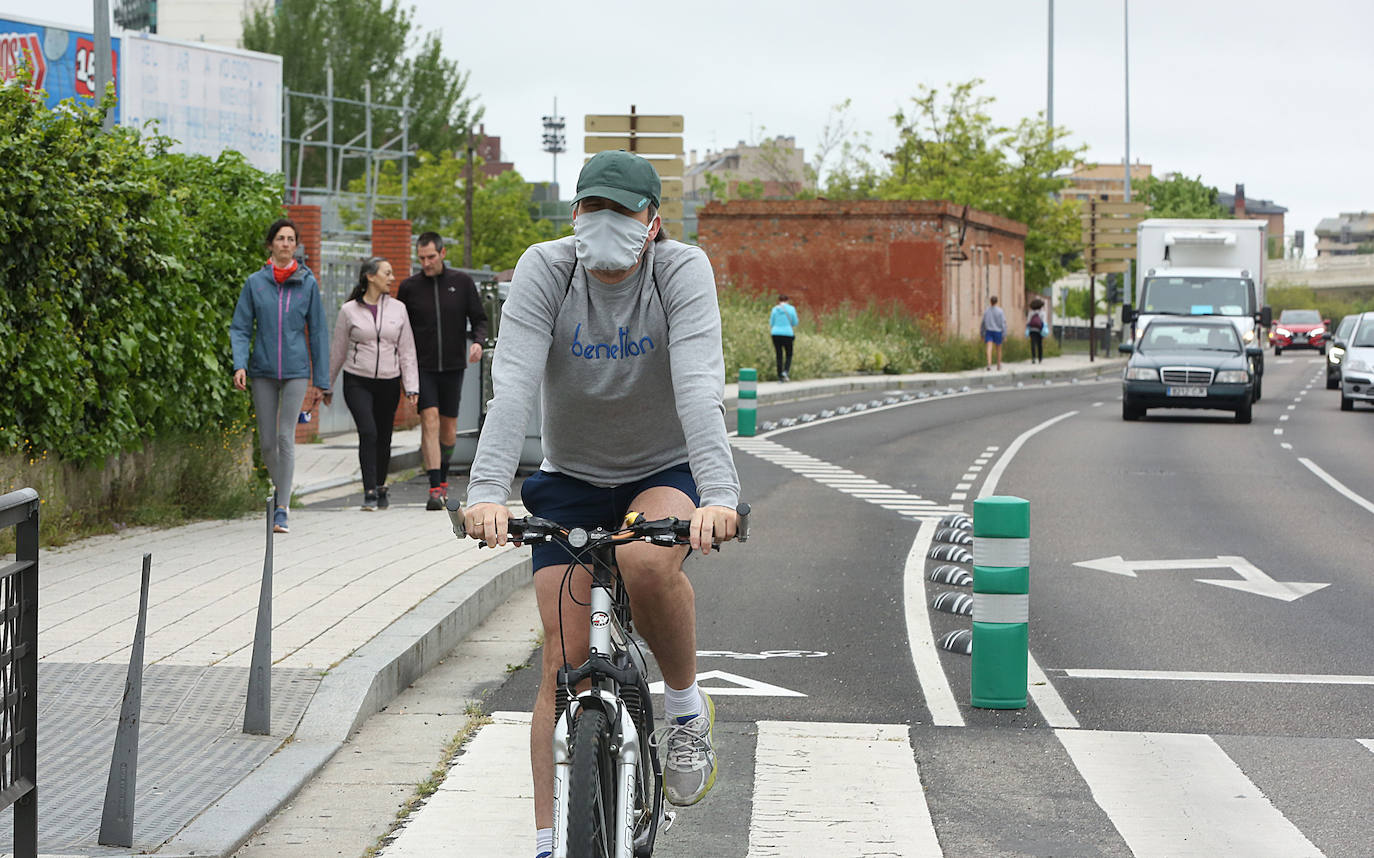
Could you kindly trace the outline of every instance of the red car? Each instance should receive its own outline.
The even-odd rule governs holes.
[[[1273,325],[1270,335],[1275,355],[1280,355],[1285,348],[1312,348],[1325,355],[1328,333],[1329,321],[1323,319],[1317,310],[1291,309],[1283,311]]]

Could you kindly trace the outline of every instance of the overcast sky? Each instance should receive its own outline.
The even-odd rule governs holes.
[[[794,136],[810,158],[832,105],[849,98],[858,130],[870,130],[879,149],[894,140],[890,116],[924,85],[983,78],[997,119],[1010,122],[1046,109],[1048,0],[979,0],[907,2],[794,0],[788,3],[708,0],[674,5],[618,0],[455,3],[450,0],[413,0],[420,27],[442,30],[449,56],[471,73],[470,86],[486,109],[486,131],[502,138],[503,153],[529,181],[551,179],[553,158],[541,151],[542,116],[557,108],[567,119],[569,152],[559,157],[558,172],[566,197],[580,165],[584,114],[629,112],[685,115],[685,146],[700,153],[778,134]],[[1180,171],[1229,192],[1240,181],[1250,198],[1267,198],[1288,208],[1287,230],[1312,230],[1320,218],[1374,207],[1374,4],[1364,0],[1137,0],[1130,4],[1130,155],[1162,172]],[[1121,162],[1126,150],[1121,0],[1056,0],[1054,43],[1054,121],[1087,147],[1090,160]],[[89,20],[90,0],[47,0],[41,17],[58,22]],[[0,11],[25,14],[19,0],[0,0]]]

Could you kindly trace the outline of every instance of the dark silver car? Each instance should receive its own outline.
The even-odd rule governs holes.
[[[1360,314],[1354,330],[1347,341],[1341,365],[1341,411],[1352,411],[1356,401],[1374,402],[1374,311]]]
[[[1359,314],[1351,314],[1341,318],[1333,333],[1330,346],[1327,351],[1327,370],[1326,389],[1331,390],[1340,389],[1341,371],[1341,365],[1346,346],[1355,325],[1359,318]]]
[[[1123,374],[1123,420],[1136,420],[1144,416],[1148,408],[1220,409],[1234,411],[1236,422],[1251,423],[1255,381],[1252,359],[1263,353],[1258,346],[1245,346],[1230,321],[1224,318],[1181,316],[1154,318],[1135,343],[1122,343],[1120,350],[1131,355]]]

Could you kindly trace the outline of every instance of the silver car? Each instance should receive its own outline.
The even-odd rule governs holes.
[[[1353,331],[1349,336],[1346,349],[1341,361],[1341,411],[1352,411],[1356,401],[1374,402],[1374,311],[1360,314]]]

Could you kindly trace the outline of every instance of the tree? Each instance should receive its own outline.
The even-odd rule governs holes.
[[[326,93],[326,67],[333,68],[334,96],[363,102],[366,82],[370,82],[372,103],[400,107],[408,92],[412,111],[408,142],[421,149],[442,151],[459,148],[468,130],[482,115],[468,91],[468,73],[460,72],[456,62],[443,58],[439,33],[416,34],[412,10],[403,9],[392,0],[322,0],[281,0],[274,4],[257,4],[243,19],[243,47],[283,57],[283,85],[294,92],[320,94]],[[365,133],[367,115],[362,105],[334,104],[334,142],[344,144]],[[326,115],[323,101],[292,99],[289,134],[296,139]],[[292,178],[305,186],[326,186],[324,150],[315,147],[306,154],[302,176]],[[399,115],[393,111],[373,111],[372,144],[389,141],[401,134]],[[345,162],[345,180],[361,175],[364,163],[356,157]],[[312,133],[313,140],[324,141],[323,129]],[[408,52],[413,36],[419,37],[414,52]]]
[[[977,94],[981,79],[951,85],[947,95],[923,85],[909,110],[899,110],[892,118],[900,136],[896,147],[885,154],[886,170],[873,170],[860,160],[847,170],[837,170],[837,178],[855,193],[870,193],[880,199],[941,199],[1007,217],[1028,225],[1025,247],[1025,281],[1028,291],[1042,292],[1065,272],[1062,259],[1082,246],[1077,203],[1056,199],[1054,194],[1068,185],[1068,180],[1055,175],[1073,163],[1083,150],[1061,144],[1067,133],[1050,127],[1042,118],[1022,118],[1014,127],[996,124],[987,111],[994,99]]]
[[[509,170],[490,178],[481,170],[482,158],[474,157],[474,166],[477,176],[473,191],[472,259],[474,266],[502,270],[514,267],[521,254],[532,244],[557,237],[561,234],[552,222],[534,218],[530,188],[517,171]],[[409,180],[410,196],[406,212],[416,233],[433,231],[454,240],[464,234],[466,160],[448,152],[434,154],[423,151],[418,154],[419,165],[411,170]],[[379,196],[400,195],[401,171],[394,162],[387,162],[378,172],[377,192]],[[396,202],[376,205],[374,216],[381,218],[401,218],[401,207]],[[362,228],[362,210],[344,208],[345,221],[351,228]],[[359,178],[350,183],[349,191],[363,192],[366,179]]]
[[[1147,177],[1140,183],[1134,199],[1146,203],[1149,207],[1151,217],[1170,218],[1231,218],[1232,214],[1218,203],[1219,192],[1216,188],[1205,185],[1199,177],[1192,178],[1179,174],[1171,174],[1167,178]]]

